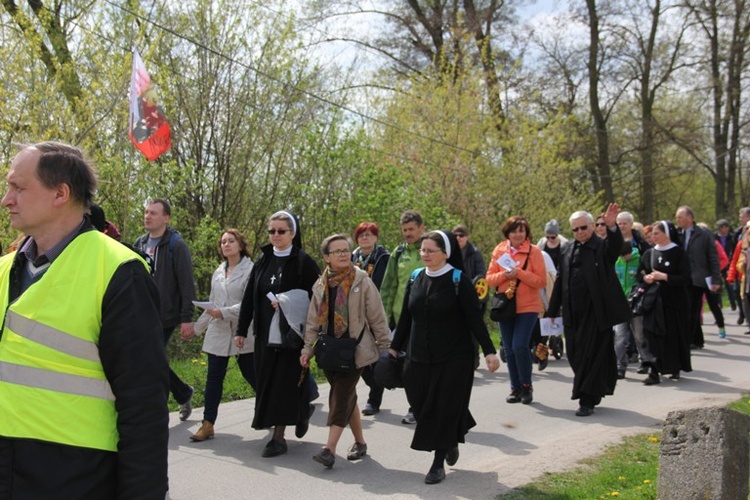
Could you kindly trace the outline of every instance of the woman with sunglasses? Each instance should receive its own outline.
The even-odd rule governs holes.
[[[359,339],[354,358],[356,369],[351,372],[323,370],[330,385],[328,421],[329,431],[326,446],[312,458],[330,470],[334,465],[337,444],[346,426],[350,427],[355,441],[348,451],[347,460],[359,460],[367,454],[367,445],[364,438],[361,417],[357,407],[356,387],[364,368],[378,361],[380,351],[386,350],[390,344],[390,331],[384,308],[377,288],[366,272],[355,266],[351,260],[351,246],[346,235],[338,234],[327,237],[321,245],[321,252],[327,266],[313,288],[313,297],[308,311],[305,335],[305,344],[300,357],[302,367],[307,368],[313,353],[313,346],[320,334]]]
[[[420,253],[426,268],[413,275],[405,293],[402,312],[390,350],[391,356],[396,356],[398,351],[406,351],[407,361],[403,378],[405,391],[416,418],[416,427],[411,446],[415,450],[434,451],[433,463],[424,480],[426,484],[437,484],[445,478],[444,463],[453,466],[459,458],[458,444],[464,442],[466,433],[476,424],[469,410],[469,405],[474,375],[472,336],[481,345],[489,371],[494,372],[499,366],[499,360],[482,317],[476,290],[466,275],[462,273],[462,256],[456,237],[447,230],[428,232],[422,236]]]
[[[516,303],[513,318],[499,322],[502,340],[502,344],[509,373],[511,391],[505,402],[529,404],[533,401],[532,370],[532,358],[529,346],[533,329],[543,308],[541,290],[545,287],[547,272],[541,250],[531,243],[531,229],[527,220],[519,216],[512,216],[505,223],[502,230],[506,240],[497,245],[493,251],[487,276],[487,284],[509,297],[514,294]],[[506,267],[501,266],[500,261],[506,255],[513,263]]]
[[[272,327],[282,335],[294,336],[284,315],[280,314],[278,322],[272,321],[279,307],[278,294],[304,290],[309,298],[312,288],[320,273],[317,263],[301,248],[301,234],[297,219],[288,211],[279,211],[272,215],[268,222],[269,244],[261,248],[262,254],[254,266],[242,301],[235,339],[237,347],[243,348],[251,322],[255,339],[256,391],[255,412],[252,427],[256,429],[273,429],[273,437],[266,445],[262,453],[265,458],[274,457],[287,452],[287,446],[284,436],[287,425],[295,425],[295,435],[300,439],[307,431],[311,414],[309,372],[300,370],[299,361],[300,347],[289,346],[270,341]]]

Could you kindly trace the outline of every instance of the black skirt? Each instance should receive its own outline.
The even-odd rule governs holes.
[[[417,422],[411,448],[424,451],[447,450],[465,442],[465,435],[476,423],[469,410],[469,406],[474,376],[473,364],[471,357],[460,355],[441,363],[431,364],[407,361],[404,376],[404,385],[408,399]]]

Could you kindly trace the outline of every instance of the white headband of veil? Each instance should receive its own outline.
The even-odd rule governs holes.
[[[436,231],[440,234],[444,242],[445,246],[445,252],[447,256],[447,258],[450,258],[451,254],[451,246],[449,238],[445,232],[441,230]]]
[[[662,220],[661,223],[662,223],[664,227],[664,231],[670,242],[671,240],[671,238],[668,223],[666,220]]]
[[[282,210],[273,214],[272,217],[274,217],[278,215],[283,215],[281,214],[288,216],[291,221],[292,229],[293,233],[295,234],[297,233],[297,229],[295,217],[290,213],[286,211]]]

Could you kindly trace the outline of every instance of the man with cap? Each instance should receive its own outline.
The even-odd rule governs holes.
[[[546,235],[538,241],[537,246],[551,257],[556,269],[559,267],[560,252],[569,242],[565,237],[559,234],[559,224],[556,219],[552,219],[546,223],[544,229]]]

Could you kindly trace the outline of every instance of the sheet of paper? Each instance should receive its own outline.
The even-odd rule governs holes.
[[[554,318],[555,321],[553,324],[552,320],[553,318],[540,318],[540,328],[542,336],[554,336],[563,334],[563,323],[561,317]]]
[[[496,262],[504,269],[509,271],[516,267],[517,267],[518,263],[512,259],[509,253],[505,253],[498,258]]]
[[[706,276],[708,277],[705,277],[705,281],[709,290],[712,286],[712,279],[710,276]]]
[[[199,308],[204,309],[216,309],[216,305],[213,302],[209,301],[192,301],[193,305]]]
[[[266,295],[269,300],[273,302],[278,302],[278,300],[274,293],[272,292],[268,292],[267,295]]]

